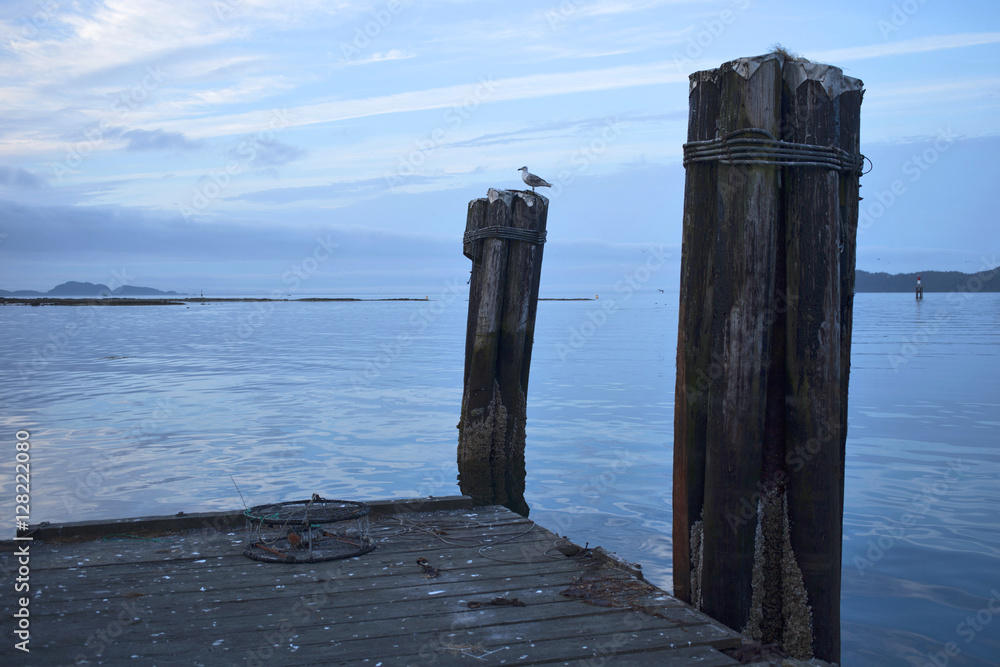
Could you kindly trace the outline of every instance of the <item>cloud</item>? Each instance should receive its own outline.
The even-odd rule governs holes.
[[[501,132],[487,133],[464,140],[444,143],[441,145],[453,148],[470,147],[479,147],[491,145],[509,145],[515,142],[532,140],[542,137],[550,139],[556,136],[583,136],[586,132],[603,129],[611,124],[622,122],[630,125],[640,123],[660,123],[664,121],[682,121],[688,118],[687,110],[658,114],[630,114],[619,117],[597,116],[582,118],[576,118],[536,124],[513,130]]]
[[[371,289],[388,285],[423,290],[442,285],[445,279],[467,275],[467,261],[453,238],[418,231],[400,231],[357,225],[331,224],[326,220],[305,224],[266,225],[256,221],[185,224],[179,215],[123,206],[30,206],[0,200],[0,219],[5,237],[0,245],[0,287],[7,289],[47,289],[64,280],[107,281],[112,269],[137,275],[136,283],[189,292],[201,287],[225,285],[224,293],[266,293],[274,289],[291,290],[301,282],[292,274],[314,258],[324,260],[318,270],[303,280],[299,292],[318,292],[355,287]],[[152,283],[143,276],[155,271],[160,277]]]
[[[149,260],[170,258],[258,260],[297,256],[317,230],[300,230],[298,234],[285,229],[244,222],[186,224],[178,214],[124,206],[63,206],[28,205],[0,200],[0,217],[9,236],[0,251],[49,263],[80,262],[128,262],[133,265]]]
[[[476,82],[362,98],[302,105],[281,110],[288,119],[288,126],[297,127],[396,113],[476,106],[487,103],[530,99],[578,93],[606,91],[631,87],[677,83],[687,85],[689,74],[679,71],[674,62],[663,61],[651,63],[547,74],[538,74],[500,79],[484,78]],[[201,137],[234,135],[255,132],[265,121],[268,112],[254,111],[191,121],[168,122],[164,125],[187,129],[188,134]]]
[[[329,200],[385,192],[391,188],[386,178],[375,178],[355,181],[332,183],[318,185],[275,188],[243,194],[229,199],[268,204],[286,204],[303,201]],[[407,178],[407,185],[422,185],[440,181],[441,177],[413,175]]]
[[[200,148],[203,142],[189,140],[180,132],[165,131],[160,129],[150,131],[146,130],[136,129],[122,133],[121,137],[129,140],[127,151],[177,150],[190,150]]]
[[[806,55],[811,59],[824,62],[840,62],[926,52],[996,43],[1000,42],[1000,32],[989,32],[987,33],[968,33],[923,37],[895,42],[830,50]]]
[[[265,168],[272,168],[282,166],[300,158],[306,154],[305,150],[294,146],[276,141],[265,144],[251,163],[254,166]]]
[[[276,141],[270,141],[266,143],[260,142],[254,142],[252,149],[243,143],[229,151],[230,157],[239,160],[245,160],[249,152],[251,158],[245,162],[249,167],[267,170],[283,166],[306,155],[307,151],[298,147]]]
[[[0,186],[3,186],[22,189],[39,189],[47,187],[49,185],[46,179],[22,168],[9,167],[0,165]]]
[[[381,62],[395,60],[402,60],[415,57],[416,53],[406,53],[398,49],[390,49],[389,51],[373,53],[370,57],[356,60],[348,60],[346,64],[353,65],[366,64],[376,62]]]

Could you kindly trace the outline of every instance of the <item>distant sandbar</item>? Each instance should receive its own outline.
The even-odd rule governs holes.
[[[228,298],[197,297],[181,298],[100,298],[96,297],[66,298],[38,297],[26,298],[0,297],[0,305],[17,305],[40,306],[46,305],[65,306],[137,306],[188,305],[194,303],[223,302],[276,302],[293,301],[316,302],[351,302],[374,301],[427,301],[427,298],[373,298],[369,299],[342,297],[312,297],[296,299],[287,298],[281,299],[262,297]]]

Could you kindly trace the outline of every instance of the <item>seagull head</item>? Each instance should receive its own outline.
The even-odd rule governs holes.
[[[520,168],[519,167],[518,171],[522,171],[527,172],[528,168],[529,167],[524,166]]]

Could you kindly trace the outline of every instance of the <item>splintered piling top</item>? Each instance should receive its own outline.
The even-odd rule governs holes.
[[[844,75],[841,68],[831,65],[810,61],[806,59],[794,56],[783,50],[777,50],[763,55],[738,58],[725,63],[716,69],[699,71],[690,75],[690,91],[694,90],[700,83],[708,81],[717,82],[722,75],[730,71],[736,72],[746,79],[750,78],[764,62],[776,60],[780,63],[784,80],[794,92],[806,80],[820,81],[831,99],[849,91],[861,91],[864,87],[863,82],[859,79]]]

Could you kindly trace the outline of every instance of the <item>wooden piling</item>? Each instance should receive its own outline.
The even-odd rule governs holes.
[[[691,76],[688,142],[685,146],[686,182],[675,408],[674,493],[674,593],[725,623],[767,643],[778,641],[795,656],[839,660],[839,605],[844,452],[858,199],[861,82],[844,76],[839,69],[779,53],[737,60]]]
[[[470,289],[462,412],[459,424],[458,464],[460,488],[479,505],[501,504],[527,517],[528,507],[524,500],[525,474],[524,458],[527,390],[548,205],[546,197],[523,191],[499,191],[491,189],[487,197],[470,201],[463,253],[473,261]]]
[[[717,164],[713,162],[689,164],[686,175],[682,246],[681,284],[683,288],[679,309],[675,403],[673,491],[673,569],[687,573],[691,570],[691,528],[699,524],[704,497],[705,437],[708,421],[707,400],[712,348],[704,343],[711,331],[713,254],[711,243],[695,241],[715,237],[718,224],[718,208],[716,201]],[[713,139],[718,115],[719,91],[718,86],[698,86],[691,89],[690,116],[688,142]],[[698,596],[691,589],[691,577],[674,575],[674,594],[691,604]]]
[[[761,475],[769,327],[765,321],[772,309],[776,232],[778,219],[777,170],[766,163],[759,165],[718,164],[718,226],[712,242],[714,258],[711,348],[720,361],[710,377],[707,408],[705,491],[703,508],[702,609],[724,622],[723,615],[742,618],[749,614],[754,547],[754,523],[726,520],[742,499],[754,495]],[[781,67],[777,60],[768,60],[748,79],[733,69],[721,74],[719,131],[724,137],[748,127],[762,128],[772,135],[778,128],[781,88]],[[728,581],[725,587],[705,585],[707,581]]]

